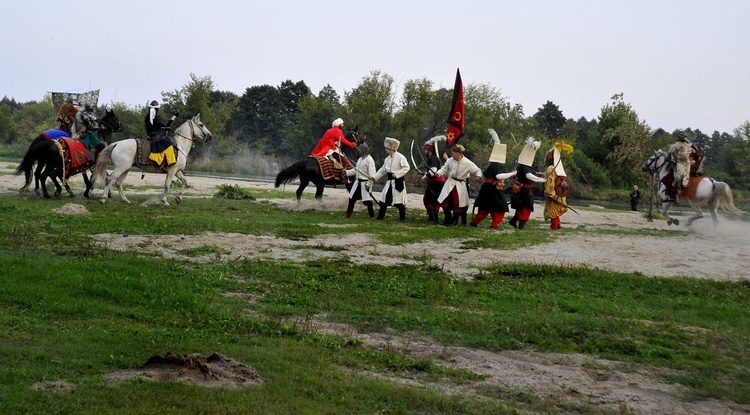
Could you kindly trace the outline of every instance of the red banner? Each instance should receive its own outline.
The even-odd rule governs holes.
[[[454,86],[453,97],[450,111],[448,117],[446,139],[447,144],[451,146],[457,142],[464,134],[465,113],[464,102],[464,96],[462,82],[459,69],[457,69],[456,78]]]

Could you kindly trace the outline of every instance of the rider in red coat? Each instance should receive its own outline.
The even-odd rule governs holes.
[[[356,143],[350,141],[345,138],[343,131],[344,121],[340,118],[338,118],[332,122],[332,127],[328,129],[312,151],[311,156],[327,156],[337,151],[339,143],[350,147],[355,147]]]

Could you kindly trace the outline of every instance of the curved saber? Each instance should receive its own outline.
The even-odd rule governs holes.
[[[410,155],[412,163],[417,172],[423,175],[425,174],[425,173],[421,171],[418,167],[417,163],[415,161],[413,156],[413,152],[414,140],[412,140],[410,150]]]

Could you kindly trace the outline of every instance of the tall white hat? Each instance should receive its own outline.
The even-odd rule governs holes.
[[[531,167],[534,163],[535,155],[537,151],[541,144],[539,141],[535,141],[533,137],[528,137],[525,145],[518,157],[518,164],[525,165]]]
[[[494,142],[491,154],[489,158],[489,162],[497,162],[503,164],[506,160],[507,148],[507,144],[501,144],[499,137],[495,130],[490,128],[488,130],[493,139],[493,143]]]

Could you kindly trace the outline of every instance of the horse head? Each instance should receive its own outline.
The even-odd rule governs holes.
[[[662,150],[656,150],[654,154],[650,156],[642,166],[642,171],[649,173],[657,173],[661,171],[664,167],[668,165],[669,161],[667,155],[667,153]]]
[[[204,143],[210,142],[213,138],[213,135],[203,123],[200,119],[200,114],[198,114],[184,123],[175,131],[175,134],[192,141],[196,140],[196,137]],[[189,136],[182,131],[187,127],[186,126],[190,128]]]
[[[99,125],[100,127],[98,133],[101,138],[108,144],[110,144],[112,135],[115,132],[120,132],[124,131],[124,125],[119,119],[108,104],[105,108],[105,112],[103,116],[99,119]]]
[[[367,138],[365,134],[360,133],[357,126],[353,129],[349,129],[345,135],[345,138],[350,141],[356,143],[355,147],[350,148],[345,146],[341,149],[348,158],[352,160],[356,160],[360,156],[359,151],[359,144],[367,144]]]
[[[119,119],[111,107],[108,104],[105,108],[105,112],[100,121],[100,125],[112,132],[124,132],[124,125]]]

